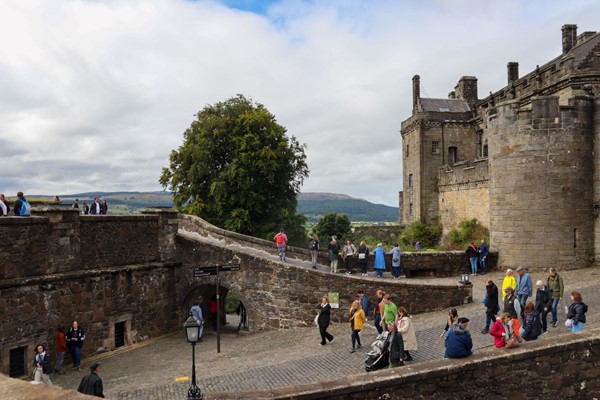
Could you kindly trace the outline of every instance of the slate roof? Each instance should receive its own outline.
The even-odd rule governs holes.
[[[422,111],[428,112],[469,112],[470,109],[466,101],[461,99],[445,99],[423,98],[419,99]]]

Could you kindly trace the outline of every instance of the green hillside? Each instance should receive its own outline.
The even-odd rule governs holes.
[[[347,215],[354,222],[397,222],[399,213],[398,208],[370,202],[341,194],[323,193],[301,193],[298,200],[297,213],[305,215],[309,223],[318,221],[325,213],[330,212]],[[95,196],[106,199],[109,206],[109,213],[136,213],[147,207],[173,207],[172,196],[170,192],[160,191],[152,192],[94,192],[63,195],[59,195],[63,203],[70,204],[78,197],[80,205],[85,201],[89,205]],[[42,195],[30,195],[32,199],[44,199],[50,201],[54,196]]]

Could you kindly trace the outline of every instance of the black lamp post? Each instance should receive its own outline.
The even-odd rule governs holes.
[[[195,346],[199,339],[200,331],[200,325],[193,317],[191,311],[189,316],[184,325],[187,337],[188,342],[192,344],[192,382],[190,387],[188,391],[188,395],[187,400],[202,400],[203,398],[200,388],[196,384],[195,361]]]

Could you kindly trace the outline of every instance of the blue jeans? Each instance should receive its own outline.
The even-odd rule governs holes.
[[[487,257],[483,258],[482,258],[479,260],[481,272],[484,273],[486,272],[486,265]]]
[[[374,324],[379,334],[381,334],[383,333],[383,329],[380,325],[381,319],[381,315],[379,314],[375,315]]]
[[[557,323],[558,319],[557,316],[557,312],[559,300],[558,298],[553,298],[552,301],[552,305],[551,303],[552,309],[551,311],[552,315],[552,322],[553,324]]]
[[[477,273],[477,269],[478,259],[477,257],[471,257],[470,260],[472,274],[476,274]]]
[[[81,348],[77,345],[73,345],[71,348],[71,354],[73,361],[74,366],[79,367],[80,367],[81,361]]]
[[[384,269],[380,269],[376,268],[375,270],[376,272],[376,276],[378,277],[382,277],[384,272]]]
[[[399,278],[400,274],[400,266],[396,267],[393,266],[392,268],[394,277],[397,278]]]
[[[519,302],[521,306],[521,317],[524,317],[524,311],[527,300],[529,296],[526,294],[518,294],[517,297],[518,295]]]

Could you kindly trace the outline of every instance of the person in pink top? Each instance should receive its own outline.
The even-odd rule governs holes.
[[[273,239],[276,243],[280,260],[280,261],[285,262],[286,260],[285,255],[288,239],[282,227],[279,233],[276,234]]]

